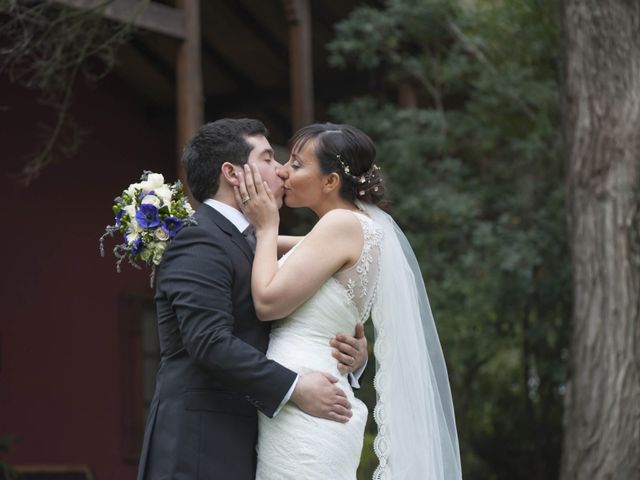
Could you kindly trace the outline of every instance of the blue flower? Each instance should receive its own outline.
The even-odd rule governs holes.
[[[131,251],[133,255],[136,255],[146,248],[142,238],[138,237],[131,246]]]
[[[183,228],[183,221],[178,218],[174,216],[168,216],[163,220],[161,228],[168,234],[171,239]]]
[[[116,214],[115,218],[116,226],[117,227],[119,228],[121,225],[121,220],[125,212],[124,213],[124,209],[122,209]]]
[[[139,225],[144,228],[153,228],[159,226],[160,222],[158,213],[158,209],[153,205],[149,204],[142,204],[136,214],[136,220]]]

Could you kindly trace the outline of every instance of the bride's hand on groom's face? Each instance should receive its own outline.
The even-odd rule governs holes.
[[[338,370],[344,374],[352,373],[360,369],[366,364],[368,358],[367,341],[364,332],[364,327],[362,323],[356,324],[355,336],[350,336],[339,333],[330,341],[330,345],[335,349],[332,352],[333,357],[338,361]]]
[[[244,164],[243,171],[239,173],[239,185],[234,187],[234,193],[236,202],[242,211],[256,230],[259,231],[270,228],[278,229],[279,219],[278,206],[273,194],[266,182],[262,180],[260,173],[255,165]]]

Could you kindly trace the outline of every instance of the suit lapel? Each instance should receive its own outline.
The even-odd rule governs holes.
[[[211,206],[205,204],[201,204],[196,211],[196,219],[204,217],[217,225],[225,234],[229,236],[231,241],[242,251],[250,262],[252,262],[254,256],[249,245],[237,228],[225,217]]]

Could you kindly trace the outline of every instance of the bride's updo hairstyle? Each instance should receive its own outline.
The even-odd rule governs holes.
[[[290,142],[292,152],[297,153],[309,141],[314,141],[314,152],[319,162],[321,172],[326,175],[335,172],[341,177],[340,197],[351,202],[358,200],[372,204],[378,204],[382,202],[385,191],[379,167],[374,162],[376,155],[376,148],[369,136],[353,126],[341,124],[324,123],[306,126],[296,132]]]

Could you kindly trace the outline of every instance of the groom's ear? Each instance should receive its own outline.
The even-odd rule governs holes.
[[[239,179],[237,174],[237,170],[239,167],[229,162],[224,162],[221,167],[221,175],[227,183],[233,186],[239,186]]]

